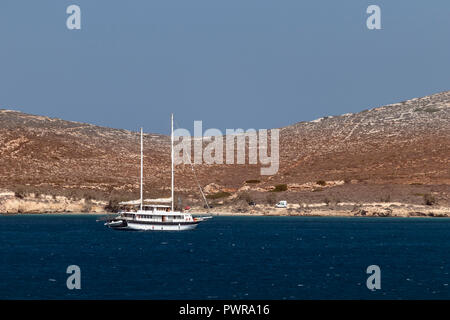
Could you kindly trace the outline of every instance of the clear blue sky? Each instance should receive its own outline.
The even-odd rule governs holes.
[[[364,109],[450,89],[450,0],[421,1],[401,0],[392,1],[334,0],[144,0],[121,1],[101,0],[0,0],[0,108],[16,109],[24,112],[133,130],[143,125],[147,132],[168,133],[170,111],[174,112],[180,126],[192,130],[193,120],[203,120],[203,128],[275,128],[328,115],[360,111]],[[371,31],[366,28],[366,9],[369,4],[378,4],[382,10],[382,30]],[[66,8],[71,4],[80,5],[82,12],[82,29],[74,31],[66,29]]]

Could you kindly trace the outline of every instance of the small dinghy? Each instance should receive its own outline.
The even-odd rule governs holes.
[[[103,224],[111,228],[123,228],[127,227],[127,222],[124,220],[112,220],[105,223]]]

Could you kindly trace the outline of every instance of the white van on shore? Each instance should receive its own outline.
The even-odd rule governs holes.
[[[287,201],[283,200],[279,201],[275,206],[277,208],[287,208]]]

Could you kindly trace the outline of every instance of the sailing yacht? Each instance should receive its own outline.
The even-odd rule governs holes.
[[[193,217],[190,213],[186,212],[174,211],[174,148],[173,144],[174,140],[173,131],[173,113],[171,116],[171,198],[165,199],[154,199],[146,202],[163,202],[170,203],[170,205],[164,204],[145,204],[143,197],[143,132],[142,127],[140,139],[141,144],[140,183],[140,199],[138,203],[133,201],[121,203],[124,205],[138,205],[137,209],[121,210],[116,217],[106,220],[105,225],[112,229],[121,230],[161,231],[177,231],[195,229],[199,223],[210,217]]]

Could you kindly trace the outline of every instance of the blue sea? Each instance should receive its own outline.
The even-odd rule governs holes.
[[[0,216],[0,299],[450,299],[450,218],[380,218],[274,217],[216,217],[200,224],[196,230],[180,232],[129,232],[109,230],[92,215],[19,215],[15,216]],[[367,288],[366,281],[369,276],[365,271],[369,265],[378,265],[381,271],[381,289],[372,291]],[[81,289],[69,290],[65,283],[70,275],[65,272],[69,265],[78,265],[81,271]]]

